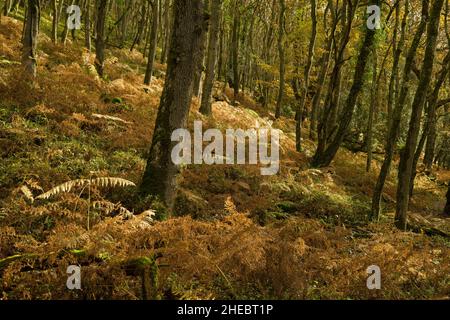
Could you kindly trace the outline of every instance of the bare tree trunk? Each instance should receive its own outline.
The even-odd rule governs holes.
[[[304,79],[303,94],[299,105],[296,114],[296,151],[302,151],[301,138],[302,132],[301,134],[302,127],[303,117],[306,107],[306,102],[308,94],[310,79],[310,75],[312,67],[314,56],[315,45],[317,34],[317,28],[316,5],[316,0],[310,0],[311,10],[311,24],[312,29],[311,36],[309,44],[308,53],[308,57],[304,72]]]
[[[217,62],[217,46],[221,16],[221,12],[222,0],[210,0],[211,12],[208,48],[207,65],[206,70],[206,74],[202,96],[200,111],[202,114],[209,115],[211,114],[211,95],[213,87],[215,76],[215,70]]]
[[[443,62],[442,67],[438,75],[438,78],[431,96],[429,100],[429,106],[427,114],[427,126],[428,130],[427,135],[427,141],[425,151],[424,159],[424,163],[428,172],[431,172],[434,157],[434,153],[437,135],[437,106],[439,94],[440,90],[446,79],[450,69],[450,48]],[[450,45],[450,40],[447,44]]]
[[[57,0],[52,0],[53,19],[52,22],[52,41],[53,43],[57,43],[57,35],[59,19],[58,13],[58,9]]]
[[[132,45],[130,49],[130,51],[131,53],[136,45],[140,45],[143,32],[145,27],[146,27],[147,13],[147,3],[144,2],[142,8],[141,20],[140,21],[138,27],[137,33],[133,41]]]
[[[100,77],[103,77],[105,53],[104,54],[105,46],[104,38],[105,34],[105,28],[106,16],[107,12],[108,0],[97,0],[98,6],[96,12],[97,12],[96,31],[96,53],[95,66]]]
[[[377,65],[377,61],[376,48],[374,48],[372,57],[373,61],[372,79],[371,98],[369,110],[369,116],[367,128],[366,141],[366,149],[367,155],[366,168],[366,172],[370,172],[372,162],[373,152],[373,131],[374,115],[377,102],[377,70],[378,66]]]
[[[36,77],[37,59],[36,53],[38,36],[39,31],[40,11],[40,0],[28,0],[27,13],[25,24],[23,43],[22,59],[22,63],[25,69],[26,74],[32,77]]]
[[[90,15],[91,17],[90,10],[91,2],[90,0],[86,0],[86,7],[84,20],[85,24],[85,45],[89,52],[91,51],[91,20]]]
[[[235,104],[239,94],[240,83],[239,74],[239,65],[238,67],[239,59],[239,32],[240,26],[239,1],[235,0],[234,6],[234,13],[232,35],[232,59],[233,81],[233,85],[234,93],[233,104]]]
[[[150,38],[150,46],[146,71],[145,75],[144,84],[149,85],[152,79],[154,63],[156,54],[157,40],[158,29],[159,25],[159,4],[158,0],[154,0],[152,4],[152,24]]]
[[[407,224],[407,213],[409,201],[409,197],[413,160],[414,153],[416,149],[419,132],[422,113],[432,74],[440,22],[440,15],[444,0],[435,0],[431,9],[430,19],[427,32],[427,40],[425,53],[418,86],[413,102],[408,134],[405,146],[401,153],[400,159],[398,176],[397,199],[395,222],[396,226],[402,230],[406,230]]]
[[[333,37],[330,36],[327,40],[327,44],[325,52],[321,58],[321,64],[322,68],[321,69],[317,80],[318,84],[316,91],[312,100],[311,113],[310,138],[311,139],[315,139],[317,132],[317,123],[319,111],[319,106],[320,100],[322,96],[322,91],[325,84],[326,75],[327,75],[330,63],[331,53],[332,48],[333,44]]]
[[[170,38],[170,0],[165,0],[164,19],[164,39],[162,51],[161,56],[161,63],[165,65],[167,58],[168,49]]]
[[[285,81],[285,56],[283,40],[284,36],[285,20],[285,16],[286,6],[284,0],[279,0],[280,9],[279,18],[279,28],[278,41],[279,65],[279,72],[280,76],[279,83],[279,89],[276,107],[275,116],[278,119],[281,115],[281,111],[284,93]]]
[[[61,37],[61,41],[63,44],[64,45],[66,44],[67,36],[69,31],[68,26],[67,20],[68,20],[69,15],[66,11],[64,17],[65,17],[64,22],[64,28]],[[75,0],[73,0],[70,2],[72,6],[75,2]]]
[[[193,77],[195,69],[201,58],[200,54],[203,34],[206,29],[206,22],[204,13],[203,0],[174,0],[174,22],[172,32],[168,62],[167,76],[161,99],[148,160],[140,188],[142,194],[158,196],[164,201],[167,207],[171,210],[174,202],[176,183],[175,179],[179,168],[171,161],[171,152],[176,143],[171,141],[172,132],[177,129],[186,127],[193,90]]]

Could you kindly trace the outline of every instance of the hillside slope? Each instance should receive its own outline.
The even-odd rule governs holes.
[[[450,294],[450,243],[448,237],[433,234],[433,230],[450,233],[450,220],[438,217],[444,205],[444,189],[441,184],[450,178],[449,171],[437,171],[435,180],[419,173],[411,206],[411,222],[420,227],[416,232],[401,232],[392,226],[396,171],[392,172],[386,187],[384,201],[386,212],[379,223],[368,223],[367,218],[373,186],[379,170],[378,161],[371,173],[365,173],[365,155],[341,149],[331,167],[318,170],[309,168],[308,163],[315,147],[313,141],[305,141],[305,153],[295,152],[295,122],[286,118],[272,123],[274,117],[245,95],[239,97],[240,107],[234,107],[223,101],[214,102],[212,118],[205,118],[198,111],[198,101],[193,100],[189,124],[192,129],[194,120],[202,120],[205,127],[225,129],[229,127],[246,129],[258,125],[271,125],[282,130],[280,175],[261,176],[257,165],[192,165],[182,168],[174,217],[168,218],[157,200],[139,198],[134,187],[123,186],[118,182],[77,187],[75,179],[121,178],[138,184],[144,168],[162,88],[165,65],[157,65],[157,77],[150,86],[142,85],[146,62],[140,53],[114,49],[109,51],[105,71],[107,80],[100,80],[93,67],[94,55],[82,50],[78,44],[55,45],[44,35],[40,35],[38,77],[33,85],[20,77],[20,46],[21,22],[4,17],[0,30],[0,197],[0,299],[54,299],[73,298],[96,299],[142,299],[142,285],[150,287],[144,298],[189,299],[283,299],[448,298]],[[80,264],[83,271],[83,291],[69,291],[66,287],[66,267],[71,264]],[[366,268],[377,264],[382,270],[382,290],[368,290]],[[74,186],[70,190],[61,188],[49,199],[39,199],[38,195],[66,182]]]

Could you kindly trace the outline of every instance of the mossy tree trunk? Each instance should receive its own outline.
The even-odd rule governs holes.
[[[27,12],[26,17],[24,33],[23,41],[22,58],[22,63],[25,68],[25,73],[33,77],[37,76],[36,75],[37,61],[37,57],[36,53],[38,37],[39,30],[40,12],[40,0],[28,0]]]
[[[171,152],[176,143],[171,141],[172,132],[177,129],[186,127],[189,110],[193,92],[193,77],[201,57],[202,38],[207,26],[204,11],[203,0],[174,0],[174,18],[168,60],[166,80],[161,98],[151,145],[146,167],[140,188],[141,194],[158,196],[164,202],[170,211],[173,206],[178,168],[171,160]]]

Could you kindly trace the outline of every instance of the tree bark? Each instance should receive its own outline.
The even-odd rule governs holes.
[[[157,41],[157,37],[159,22],[159,0],[154,0],[152,3],[152,22],[150,38],[150,46],[146,71],[144,80],[144,84],[149,85],[151,81],[153,73],[154,64],[156,53]]]
[[[233,82],[233,87],[234,91],[233,104],[235,104],[239,94],[240,83],[239,74],[239,65],[238,67],[239,59],[239,32],[240,26],[239,1],[235,0],[234,6],[235,6],[234,10],[234,14],[232,32],[232,60]]]
[[[96,53],[95,66],[98,73],[101,78],[104,74],[104,66],[105,52],[104,54],[105,47],[105,43],[104,38],[105,34],[105,25],[107,10],[108,0],[97,0],[98,7],[97,8],[96,34]]]
[[[317,35],[317,28],[316,5],[316,0],[310,0],[311,10],[311,23],[312,31],[308,51],[308,57],[304,72],[304,79],[303,94],[297,111],[296,118],[296,149],[298,152],[302,151],[301,138],[302,133],[301,132],[302,129],[303,115],[305,111],[309,87],[311,70],[314,57],[315,44]]]
[[[193,90],[193,75],[200,58],[201,45],[203,34],[206,29],[206,21],[204,13],[203,0],[175,0],[173,9],[174,15],[174,20],[169,51],[167,75],[162,95],[147,163],[140,188],[142,194],[158,196],[166,205],[171,210],[173,206],[178,168],[171,160],[171,152],[176,143],[171,141],[172,132],[177,129],[186,127]]]
[[[144,2],[142,8],[141,20],[140,21],[138,27],[137,33],[133,41],[132,45],[130,49],[130,51],[131,53],[136,45],[140,45],[141,40],[144,29],[146,27],[147,13],[147,3]]]
[[[377,78],[377,68],[378,70],[377,61],[376,48],[374,48],[372,58],[373,60],[372,79],[371,98],[369,110],[368,125],[367,123],[366,146],[367,157],[366,166],[366,172],[370,172],[371,167],[372,163],[373,153],[373,133],[374,115],[377,103],[377,93],[378,89]]]
[[[280,9],[279,18],[279,25],[278,42],[279,64],[279,73],[280,77],[279,82],[279,90],[277,100],[275,115],[277,119],[281,116],[281,111],[284,93],[285,81],[285,53],[283,41],[284,36],[285,20],[285,16],[286,6],[284,0],[279,0]]]
[[[32,77],[36,77],[37,59],[36,53],[38,37],[39,30],[40,12],[40,0],[28,0],[27,12],[25,24],[23,43],[22,58],[22,63],[25,69],[26,74]]]
[[[217,49],[218,39],[221,17],[221,12],[222,0],[210,0],[211,12],[209,35],[208,50],[206,73],[200,108],[200,112],[205,115],[210,115],[212,110],[211,109],[211,97],[215,76],[215,72],[217,61]]]
[[[57,35],[59,19],[58,13],[58,9],[57,0],[52,0],[53,19],[52,20],[52,41],[53,43],[57,43]]]
[[[91,51],[91,30],[90,7],[91,5],[90,0],[86,0],[86,5],[84,21],[85,23],[85,45],[89,52]]]

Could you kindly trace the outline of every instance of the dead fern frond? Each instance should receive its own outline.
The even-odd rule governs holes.
[[[48,199],[53,196],[57,195],[61,193],[69,192],[75,187],[81,187],[87,185],[105,187],[113,187],[120,186],[118,187],[137,186],[132,182],[123,178],[109,177],[99,177],[101,178],[89,179],[78,179],[69,181],[57,186],[42,194],[35,198],[38,199]]]
[[[30,189],[26,186],[25,185],[20,187],[20,191],[25,195],[26,199],[30,201],[32,203],[34,202],[34,198],[32,193]]]
[[[126,124],[131,124],[133,123],[122,119],[121,118],[107,115],[97,114],[92,114],[92,118],[93,117],[101,119],[104,119],[112,121],[120,122]]]
[[[131,212],[126,208],[122,206],[120,202],[116,204],[106,200],[102,200],[100,201],[94,201],[93,204],[93,208],[95,208],[103,211],[106,215],[110,215],[114,212],[116,211],[120,215],[121,215],[126,218],[133,216],[133,213]]]

